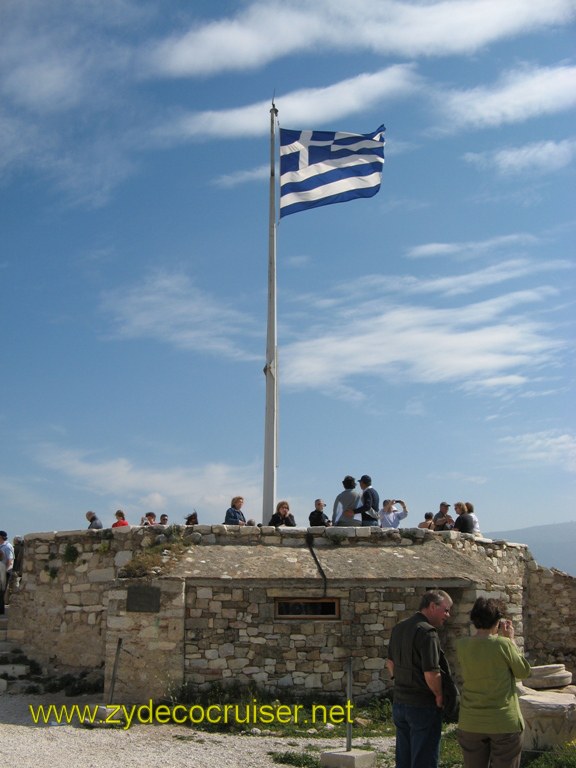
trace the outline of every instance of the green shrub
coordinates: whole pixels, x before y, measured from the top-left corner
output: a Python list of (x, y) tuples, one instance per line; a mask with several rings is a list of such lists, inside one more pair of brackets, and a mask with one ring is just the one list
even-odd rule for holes
[(62, 558), (65, 563), (74, 563), (79, 558), (80, 553), (76, 546), (68, 542), (66, 545)]
[(533, 753), (524, 753), (523, 758), (522, 765), (532, 768), (576, 768), (576, 742), (572, 742), (543, 753), (538, 756)]
[(289, 751), (283, 752), (269, 752), (268, 754), (271, 756), (274, 763), (295, 766), (302, 768), (320, 768), (320, 761), (319, 757), (306, 753), (300, 753)]

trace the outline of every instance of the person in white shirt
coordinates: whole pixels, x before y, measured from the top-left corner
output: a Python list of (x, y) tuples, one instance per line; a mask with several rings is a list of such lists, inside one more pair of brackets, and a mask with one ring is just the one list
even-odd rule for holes
[(471, 515), (473, 523), (473, 534), (480, 534), (480, 528), (478, 519), (474, 511), (474, 507), (473, 503), (469, 502), (465, 502), (464, 504), (468, 513)]
[[(403, 500), (384, 500), (382, 508), (380, 512), (380, 528), (398, 528), (400, 521), (406, 518), (408, 514), (407, 506)], [(400, 505), (403, 509), (399, 512), (395, 505)]]

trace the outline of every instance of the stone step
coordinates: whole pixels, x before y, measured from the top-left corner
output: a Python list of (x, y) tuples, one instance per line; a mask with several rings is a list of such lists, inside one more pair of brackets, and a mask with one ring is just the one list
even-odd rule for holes
[(541, 677), (546, 677), (552, 674), (560, 673), (565, 671), (565, 664), (548, 664), (550, 665), (532, 666), (530, 672), (530, 678)]
[(545, 689), (557, 688), (569, 685), (572, 683), (572, 673), (568, 671), (563, 672), (559, 672), (539, 677), (531, 677), (523, 681), (527, 687), (538, 690)]
[(11, 678), (21, 678), (27, 676), (30, 672), (30, 668), (27, 664), (7, 663), (0, 663), (0, 677), (6, 675)]

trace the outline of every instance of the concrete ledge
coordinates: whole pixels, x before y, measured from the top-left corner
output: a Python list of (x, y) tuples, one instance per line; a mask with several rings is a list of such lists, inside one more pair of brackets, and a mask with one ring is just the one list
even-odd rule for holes
[(367, 750), (351, 749), (349, 752), (343, 749), (321, 753), (320, 762), (321, 766), (326, 766), (326, 768), (373, 768), (376, 764), (376, 753)]

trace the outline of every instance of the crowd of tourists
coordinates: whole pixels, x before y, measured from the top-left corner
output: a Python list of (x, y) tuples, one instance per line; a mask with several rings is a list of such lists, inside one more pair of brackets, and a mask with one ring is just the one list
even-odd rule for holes
[[(399, 528), (402, 521), (408, 517), (409, 511), (405, 501), (400, 499), (385, 499), (380, 507), (380, 496), (372, 484), (372, 478), (364, 473), (358, 481), (350, 475), (345, 476), (342, 482), (344, 490), (337, 495), (334, 501), (331, 519), (325, 512), (326, 504), (321, 497), (314, 501), (315, 508), (308, 516), (308, 526), (378, 526), (382, 528)], [(454, 502), (454, 518), (450, 513), (451, 504), (444, 501), (440, 503), (438, 513), (427, 512), (417, 527), (436, 531), (455, 530), (463, 533), (480, 534), (480, 529), (478, 519), (474, 511), (474, 505), (470, 502)], [(222, 522), (227, 525), (256, 525), (254, 520), (246, 517), (242, 509), (245, 499), (241, 496), (234, 496)], [(294, 527), (298, 525), (287, 500), (280, 500), (277, 505), (274, 512), (265, 524), (276, 527)]]

